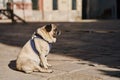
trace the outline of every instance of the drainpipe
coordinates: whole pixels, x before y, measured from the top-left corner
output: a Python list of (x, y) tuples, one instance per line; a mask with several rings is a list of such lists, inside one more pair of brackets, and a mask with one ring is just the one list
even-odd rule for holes
[(42, 20), (44, 20), (44, 9), (43, 7), (44, 5), (43, 6), (44, 2), (43, 4), (44, 0), (39, 0), (38, 5), (39, 5), (39, 9), (42, 15)]
[(23, 17), (25, 21), (25, 3), (24, 2), (26, 1), (22, 0), (22, 4), (23, 8), (22, 7), (23, 11)]

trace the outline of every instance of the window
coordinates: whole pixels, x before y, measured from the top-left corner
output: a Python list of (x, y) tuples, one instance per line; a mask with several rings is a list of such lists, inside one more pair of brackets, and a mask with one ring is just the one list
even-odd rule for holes
[(72, 10), (76, 10), (77, 8), (76, 4), (76, 0), (72, 0)]
[(38, 0), (32, 0), (32, 7), (34, 10), (38, 10)]
[(58, 0), (53, 0), (53, 10), (58, 10)]

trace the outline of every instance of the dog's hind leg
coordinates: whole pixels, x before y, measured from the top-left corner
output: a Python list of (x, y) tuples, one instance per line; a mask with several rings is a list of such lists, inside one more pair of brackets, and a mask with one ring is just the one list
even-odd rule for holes
[(34, 72), (32, 71), (37, 72), (35, 71), (39, 72), (48, 73), (54, 72), (53, 71), (49, 69), (42, 68), (35, 62), (30, 60), (28, 61), (27, 62), (27, 63), (22, 65), (21, 67), (23, 72), (24, 70), (25, 73), (29, 73), (27, 74)]
[(35, 65), (37, 66), (34, 66), (34, 71), (37, 71), (45, 73), (52, 73), (54, 71), (50, 69), (41, 68), (39, 65)]
[(34, 66), (36, 65), (34, 61), (30, 60), (26, 60), (28, 61), (24, 62), (24, 64), (22, 64), (21, 69), (22, 67), (22, 71), (24, 71), (26, 73), (32, 73), (34, 70)]
[(33, 72), (33, 69), (29, 66), (24, 65), (23, 67), (22, 65), (22, 71), (23, 71), (28, 74)]

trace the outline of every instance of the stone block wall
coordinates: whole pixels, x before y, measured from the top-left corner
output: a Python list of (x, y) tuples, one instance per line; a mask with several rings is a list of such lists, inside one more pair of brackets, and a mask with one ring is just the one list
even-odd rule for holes
[(25, 20), (32, 20), (33, 13), (32, 10), (33, 12), (32, 7), (32, 1), (30, 0), (14, 0), (13, 3), (14, 5), (13, 10), (14, 8), (14, 13), (20, 17)]
[[(82, 0), (76, 0), (76, 10), (72, 10), (72, 0), (58, 0), (58, 8), (57, 10), (53, 10), (53, 0), (43, 0), (43, 12), (40, 11), (42, 10), (37, 9), (39, 10), (34, 10), (32, 9), (32, 5), (34, 1), (35, 0), (12, 0), (13, 2), (13, 6), (14, 14), (15, 14), (23, 19), (27, 21), (55, 21), (53, 22), (61, 21), (67, 21), (65, 22), (69, 21), (73, 22), (81, 20), (82, 16)], [(36, 5), (38, 5), (38, 8), (39, 6), (38, 2)], [(7, 2), (9, 0), (5, 0)], [(3, 0), (1, 0), (3, 1), (5, 1)], [(41, 0), (37, 0), (39, 1)]]

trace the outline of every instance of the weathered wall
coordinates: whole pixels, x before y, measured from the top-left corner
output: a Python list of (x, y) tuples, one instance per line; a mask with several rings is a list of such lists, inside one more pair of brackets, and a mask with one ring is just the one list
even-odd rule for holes
[(33, 13), (32, 12), (32, 1), (30, 0), (13, 0), (14, 4), (14, 8), (13, 6), (14, 10), (14, 13), (25, 20), (32, 20)]
[(45, 20), (52, 21), (76, 21), (81, 20), (82, 12), (81, 14), (82, 10), (82, 0), (77, 0), (77, 4), (76, 2), (77, 6), (77, 10), (72, 10), (71, 8), (72, 2), (72, 0), (58, 0), (58, 10), (52, 10), (52, 6), (53, 6), (52, 4), (52, 0), (44, 0), (44, 20), (47, 21)]

